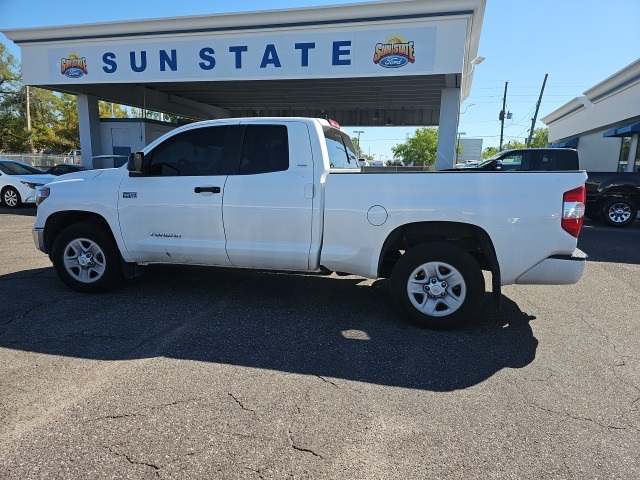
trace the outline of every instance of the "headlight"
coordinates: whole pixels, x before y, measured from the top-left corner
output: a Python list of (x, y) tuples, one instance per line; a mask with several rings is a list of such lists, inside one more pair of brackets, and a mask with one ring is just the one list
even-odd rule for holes
[(40, 205), (50, 194), (50, 188), (48, 187), (42, 187), (37, 189), (36, 194), (36, 206)]
[(43, 185), (45, 184), (39, 183), (34, 183), (25, 181), (21, 181), (21, 183), (31, 189), (37, 189), (35, 188)]

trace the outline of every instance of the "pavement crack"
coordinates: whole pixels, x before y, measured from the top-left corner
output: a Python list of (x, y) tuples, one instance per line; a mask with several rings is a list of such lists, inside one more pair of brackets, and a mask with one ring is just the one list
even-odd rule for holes
[(148, 467), (153, 469), (157, 477), (159, 477), (159, 471), (162, 468), (152, 463), (137, 461), (133, 459), (125, 453), (117, 451), (114, 447), (110, 446), (106, 448), (113, 454), (119, 457), (126, 459), (130, 464), (135, 465), (139, 465)]
[(516, 382), (510, 381), (510, 383), (515, 387), (525, 401), (532, 407), (550, 414), (561, 416), (575, 420), (591, 423), (600, 427), (611, 430), (626, 430), (634, 427), (628, 426), (613, 425), (601, 422), (589, 417), (584, 417), (568, 412), (558, 411), (541, 405), (530, 399), (522, 390)]
[(256, 469), (249, 467), (245, 466), (241, 469), (257, 474), (259, 479), (262, 480), (263, 480), (266, 478), (261, 470)]
[(255, 410), (250, 409), (245, 406), (240, 400), (231, 393), (229, 392), (228, 394), (236, 403), (238, 405), (244, 410), (250, 412), (254, 414), (256, 413)]
[(289, 443), (292, 448), (297, 451), (305, 453), (309, 453), (318, 458), (323, 459), (324, 459), (324, 457), (316, 452), (314, 450), (297, 445), (293, 438), (293, 434), (290, 428), (287, 430)]
[(328, 383), (332, 385), (336, 388), (339, 388), (337, 384), (331, 381), (320, 375), (315, 375), (315, 376), (323, 381), (323, 382)]

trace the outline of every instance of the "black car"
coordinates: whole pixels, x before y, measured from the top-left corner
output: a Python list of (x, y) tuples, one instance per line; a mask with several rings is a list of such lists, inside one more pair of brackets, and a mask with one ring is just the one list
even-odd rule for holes
[(44, 170), (44, 173), (50, 174), (58, 176), (70, 173), (81, 171), (87, 168), (81, 165), (71, 164), (59, 164)]

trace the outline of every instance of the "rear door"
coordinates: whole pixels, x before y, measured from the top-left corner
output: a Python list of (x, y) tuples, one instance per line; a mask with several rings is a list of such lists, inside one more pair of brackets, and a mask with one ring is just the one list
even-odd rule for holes
[(223, 213), (226, 238), (226, 250), (232, 265), (242, 267), (305, 270), (309, 269), (314, 193), (313, 162), (309, 132), (306, 123), (297, 121), (268, 122), (240, 125), (242, 140), (237, 164), (227, 179), (224, 192)]

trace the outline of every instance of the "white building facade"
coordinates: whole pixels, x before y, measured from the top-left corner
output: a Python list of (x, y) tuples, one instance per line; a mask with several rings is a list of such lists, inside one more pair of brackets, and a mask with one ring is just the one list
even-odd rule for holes
[(582, 96), (574, 99), (541, 119), (549, 127), (549, 141), (553, 146), (577, 148), (581, 168), (588, 171), (601, 171), (640, 172), (640, 150), (639, 146), (640, 122), (640, 59), (585, 92)]
[(486, 0), (390, 0), (359, 4), (202, 16), (12, 30), (2, 32), (21, 47), (23, 83), (77, 95), (81, 146), (84, 160), (110, 150), (102, 145), (98, 104), (100, 100), (196, 119), (281, 116), (328, 117), (348, 126), (439, 126), (438, 169), (450, 168), (454, 165), (460, 103), (469, 95), (475, 65), (479, 62), (478, 47)]

